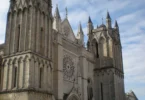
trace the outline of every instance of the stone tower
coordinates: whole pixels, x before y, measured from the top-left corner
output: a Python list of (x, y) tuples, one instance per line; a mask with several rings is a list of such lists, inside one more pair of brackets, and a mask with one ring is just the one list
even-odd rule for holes
[(125, 100), (124, 87), (124, 75), (122, 61), (122, 49), (120, 40), (119, 29), (117, 22), (116, 20), (115, 25), (115, 26), (116, 27), (112, 28), (111, 23), (111, 18), (109, 14), (109, 12), (107, 12), (106, 23), (106, 25), (103, 24), (98, 27), (94, 29), (93, 26), (93, 24), (90, 18), (89, 17), (88, 26), (88, 40), (87, 49), (94, 54), (95, 62), (96, 63), (94, 69), (94, 80), (95, 88), (94, 92), (95, 100)]
[(2, 70), (3, 74), (1, 89), (0, 100), (17, 100), (19, 97), (19, 100), (47, 100), (51, 100), (53, 96), (52, 95), (52, 69), (53, 71), (52, 62), (52, 37), (51, 39), (52, 33), (52, 13), (51, 0), (10, 0), (10, 6), (7, 17), (7, 26), (6, 31), (5, 46), (3, 59), (2, 66)]

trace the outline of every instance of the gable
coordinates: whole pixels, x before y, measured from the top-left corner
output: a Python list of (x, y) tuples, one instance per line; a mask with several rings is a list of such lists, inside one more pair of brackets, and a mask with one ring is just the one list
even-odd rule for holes
[(67, 18), (66, 17), (62, 23), (62, 32), (67, 39), (70, 40), (74, 42), (76, 39), (73, 31), (69, 22)]

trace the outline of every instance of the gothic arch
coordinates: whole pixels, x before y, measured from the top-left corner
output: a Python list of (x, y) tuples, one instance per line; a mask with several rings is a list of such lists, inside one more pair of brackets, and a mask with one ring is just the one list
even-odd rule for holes
[(111, 57), (112, 59), (113, 55), (113, 51), (114, 53), (113, 46), (113, 40), (110, 38), (108, 38), (108, 49), (109, 57)]
[(101, 36), (99, 40), (99, 46), (100, 44), (99, 48), (100, 46), (100, 52), (102, 56), (103, 58), (103, 56), (107, 56), (107, 45), (106, 38), (103, 36)]
[(5, 60), (3, 61), (3, 65), (9, 64), (7, 63), (10, 61)]
[(13, 60), (13, 64), (14, 64), (18, 63), (17, 58), (14, 58)]
[(25, 63), (27, 61), (29, 61), (29, 56), (27, 54), (24, 59)]
[(20, 57), (18, 60), (18, 62), (22, 62), (23, 61), (23, 57)]
[(94, 38), (92, 41), (92, 50), (96, 57), (99, 58), (99, 46), (97, 40)]
[(40, 62), (40, 68), (44, 68), (44, 64), (45, 65), (42, 59)]
[(32, 59), (35, 63), (36, 59), (34, 55), (33, 55), (29, 58)]
[(37, 61), (39, 65), (40, 64), (40, 60), (37, 56), (36, 61), (36, 63)]
[(23, 11), (23, 10), (22, 6), (21, 8), (20, 6), (17, 11), (18, 11), (18, 14), (21, 14), (19, 13)]
[(49, 62), (49, 68), (50, 66), (51, 70), (53, 69), (52, 66), (51, 62), (50, 64)]
[(80, 97), (76, 94), (72, 93), (74, 94), (70, 94), (67, 99), (68, 100), (80, 100)]

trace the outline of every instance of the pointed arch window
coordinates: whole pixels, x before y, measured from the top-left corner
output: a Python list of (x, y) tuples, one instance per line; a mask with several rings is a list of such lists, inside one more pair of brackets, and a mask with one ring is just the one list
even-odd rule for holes
[(99, 52), (98, 43), (96, 41), (96, 57), (99, 58)]
[(13, 70), (13, 87), (15, 88), (17, 84), (17, 70), (18, 72), (17, 67), (14, 67)]
[(103, 97), (103, 83), (99, 84), (101, 85), (101, 100), (105, 99)]
[(42, 88), (43, 82), (44, 71), (42, 67), (41, 67), (39, 71), (39, 88)]
[(105, 39), (102, 37), (101, 37), (100, 41), (101, 45), (100, 49), (101, 48), (100, 52), (101, 50), (101, 55), (103, 56), (107, 56), (107, 47)]
[(42, 26), (41, 28), (40, 32), (41, 30), (40, 35), (40, 48), (43, 49), (43, 37), (44, 31)]
[(21, 28), (19, 24), (18, 27), (18, 34), (17, 47), (17, 51), (19, 51), (20, 44), (20, 40)]
[(93, 52), (98, 59), (99, 57), (99, 49), (97, 41), (94, 39), (92, 44), (93, 48), (92, 46)]

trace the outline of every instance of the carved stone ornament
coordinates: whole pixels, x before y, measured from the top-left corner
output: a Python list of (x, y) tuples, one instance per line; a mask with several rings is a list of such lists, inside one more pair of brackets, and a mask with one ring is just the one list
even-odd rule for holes
[(64, 35), (67, 36), (68, 36), (68, 35), (70, 31), (69, 27), (68, 26), (64, 26)]
[(75, 69), (73, 60), (72, 59), (70, 56), (64, 56), (63, 62), (63, 66), (64, 78), (68, 80), (72, 80), (74, 73), (74, 69)]

